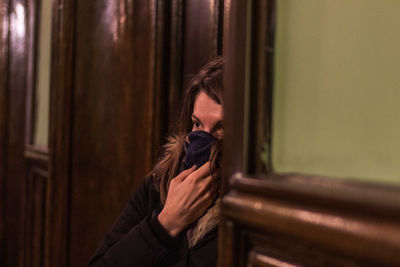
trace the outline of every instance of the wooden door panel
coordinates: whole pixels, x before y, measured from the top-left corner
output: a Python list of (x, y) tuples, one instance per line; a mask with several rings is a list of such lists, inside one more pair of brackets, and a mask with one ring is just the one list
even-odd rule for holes
[[(105, 1), (90, 1), (58, 0), (52, 1), (52, 43), (49, 148), (32, 147), (32, 130), (34, 125), (36, 58), (36, 39), (38, 24), (37, 10), (41, 0), (14, 1), (0, 1), (1, 41), (0, 54), (2, 75), (0, 79), (0, 145), (0, 190), (3, 208), (1, 212), (0, 232), (2, 245), (0, 264), (7, 266), (80, 266), (85, 264), (131, 194), (141, 182), (157, 157), (159, 149), (170, 127), (177, 117), (186, 74), (196, 72), (208, 59), (222, 52), (222, 0), (198, 1), (125, 1), (121, 0)], [(15, 29), (15, 25), (27, 27)]]
[(30, 169), (28, 176), (27, 187), (27, 197), (26, 199), (27, 203), (26, 208), (25, 231), (26, 235), (25, 242), (25, 253), (24, 258), (25, 266), (43, 266), (45, 253), (45, 241), (47, 210), (48, 175), (47, 171), (35, 167)]
[[(219, 10), (218, 1), (202, 1), (199, 7), (204, 13), (200, 16), (188, 6), (195, 5), (197, 1), (140, 1), (76, 1), (75, 25), (74, 78), (72, 99), (71, 136), (70, 212), (69, 253), (70, 264), (74, 266), (85, 264), (133, 192), (142, 182), (158, 155), (160, 144), (165, 141), (168, 129), (177, 117), (173, 111), (179, 110), (184, 76), (192, 67), (196, 70), (212, 56), (216, 54), (219, 40), (218, 36)], [(187, 52), (186, 45), (191, 46), (200, 39), (205, 45)], [(202, 29), (195, 37), (191, 31), (195, 29)]]
[[(25, 143), (25, 135), (26, 85), (27, 74), (26, 72), (27, 52), (26, 45), (28, 40), (25, 22), (28, 17), (28, 9), (25, 1), (16, 1), (1, 1), (2, 15), (2, 20), (3, 34), (9, 31), (2, 39), (2, 45), (7, 41), (7, 46), (3, 46), (2, 57), (1, 65), (7, 67), (7, 71), (1, 73), (2, 86), (1, 91), (1, 104), (6, 103), (1, 106), (1, 112), (6, 112), (1, 115), (2, 124), (2, 145), (0, 148), (3, 157), (0, 180), (3, 187), (2, 202), (2, 208), (4, 212), (4, 233), (1, 247), (4, 257), (0, 258), (0, 263), (6, 266), (19, 266), (24, 246), (24, 233), (23, 229), (24, 217), (26, 170), (26, 164), (24, 155)], [(10, 30), (11, 25), (20, 25), (20, 31)], [(4, 58), (4, 53), (8, 54)]]

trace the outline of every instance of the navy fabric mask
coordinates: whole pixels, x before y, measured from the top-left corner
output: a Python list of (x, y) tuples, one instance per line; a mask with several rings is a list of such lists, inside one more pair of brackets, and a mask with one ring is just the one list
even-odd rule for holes
[(204, 131), (194, 131), (189, 134), (188, 137), (189, 142), (185, 142), (185, 149), (186, 153), (184, 157), (183, 161), (180, 167), (180, 171), (182, 171), (191, 168), (194, 164), (198, 168), (208, 161), (209, 161), (212, 145), (218, 140), (214, 136)]

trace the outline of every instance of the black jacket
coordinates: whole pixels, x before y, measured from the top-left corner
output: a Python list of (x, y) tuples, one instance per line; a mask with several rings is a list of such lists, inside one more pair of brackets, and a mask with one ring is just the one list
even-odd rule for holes
[(157, 217), (162, 208), (161, 202), (152, 177), (148, 177), (141, 186), (131, 198), (120, 215), (95, 252), (87, 266), (138, 266), (142, 267), (149, 266), (216, 266), (217, 256), (217, 229), (215, 228), (209, 232), (192, 248), (188, 248), (186, 234), (186, 230), (173, 239), (160, 224)]

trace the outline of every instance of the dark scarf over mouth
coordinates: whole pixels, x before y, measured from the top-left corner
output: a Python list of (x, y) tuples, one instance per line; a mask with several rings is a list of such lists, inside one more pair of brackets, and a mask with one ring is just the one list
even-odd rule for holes
[(204, 131), (192, 131), (187, 137), (185, 145), (185, 155), (180, 166), (179, 171), (182, 171), (190, 168), (194, 165), (196, 165), (196, 170), (208, 161), (210, 157), (211, 151), (213, 144), (218, 140), (214, 136)]

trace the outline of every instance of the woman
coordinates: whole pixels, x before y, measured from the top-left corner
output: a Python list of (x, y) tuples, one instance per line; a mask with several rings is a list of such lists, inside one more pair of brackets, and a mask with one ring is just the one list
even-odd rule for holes
[(217, 237), (219, 181), (218, 168), (220, 153), (220, 143), (223, 136), (222, 121), (223, 117), (222, 80), (222, 59), (218, 58), (205, 65), (191, 81), (186, 92), (180, 118), (176, 132), (168, 141), (160, 158), (152, 171), (141, 186), (132, 197), (98, 248), (87, 266), (215, 266), (217, 257)]

